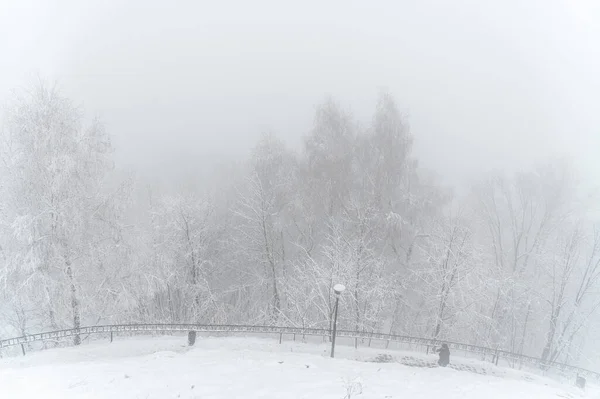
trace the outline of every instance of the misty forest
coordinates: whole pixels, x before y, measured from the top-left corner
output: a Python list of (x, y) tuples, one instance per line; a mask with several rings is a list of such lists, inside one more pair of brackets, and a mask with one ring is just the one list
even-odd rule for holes
[(331, 328), (335, 298), (332, 287), (339, 282), (347, 287), (340, 300), (339, 328), (425, 337), (503, 349), (548, 360), (578, 364), (600, 351), (595, 335), (600, 324), (600, 226), (594, 226), (594, 195), (586, 190), (569, 161), (553, 159), (517, 173), (490, 173), (459, 194), (438, 182), (434, 173), (422, 167), (412, 152), (413, 140), (407, 119), (391, 94), (382, 92), (368, 121), (359, 121), (333, 98), (316, 106), (311, 130), (305, 132), (301, 151), (290, 150), (274, 131), (263, 134), (247, 159), (211, 170), (209, 179), (190, 180), (173, 188), (150, 182), (115, 166), (110, 134), (100, 120), (87, 118), (84, 110), (54, 87), (41, 83), (16, 93), (3, 112), (0, 136), (0, 322), (3, 338), (46, 331), (114, 323), (182, 323), (270, 325)]

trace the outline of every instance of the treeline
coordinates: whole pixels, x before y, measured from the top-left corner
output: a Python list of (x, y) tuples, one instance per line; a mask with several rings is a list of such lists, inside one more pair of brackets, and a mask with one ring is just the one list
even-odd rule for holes
[(1, 322), (6, 336), (104, 323), (147, 322), (249, 323), (329, 328), (332, 322), (334, 298), (332, 286), (341, 282), (348, 288), (341, 298), (340, 322), (342, 328), (429, 337), (494, 347), (548, 359), (582, 363), (596, 348), (592, 333), (598, 322), (600, 275), (600, 231), (592, 224), (592, 198), (581, 189), (574, 171), (561, 161), (508, 177), (494, 174), (475, 183), (467, 196), (456, 197), (422, 169), (412, 154), (413, 138), (391, 95), (381, 94), (369, 124), (363, 126), (331, 99), (319, 106), (300, 153), (289, 150), (275, 135), (263, 135), (247, 161), (216, 176), (217, 184), (189, 187), (174, 193), (119, 175), (112, 164), (112, 142), (100, 121), (85, 124), (82, 112), (53, 88), (39, 85), (15, 98), (3, 117), (0, 148), (0, 232)]

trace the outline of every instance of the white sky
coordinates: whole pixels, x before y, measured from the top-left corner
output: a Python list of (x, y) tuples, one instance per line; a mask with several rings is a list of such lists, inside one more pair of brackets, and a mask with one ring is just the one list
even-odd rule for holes
[(120, 165), (131, 165), (150, 174), (162, 171), (192, 175), (218, 161), (244, 156), (262, 130), (271, 129), (294, 146), (311, 127), (314, 108), (329, 93), (367, 123), (381, 87), (391, 91), (407, 114), (416, 140), (415, 151), (422, 164), (440, 174), (449, 183), (463, 185), (489, 168), (517, 169), (547, 156), (571, 155), (593, 183), (600, 182), (600, 4), (595, 0), (378, 0), (232, 1), (0, 0), (0, 99), (7, 99), (10, 90), (39, 76), (58, 81), (66, 94), (103, 118), (115, 139)]

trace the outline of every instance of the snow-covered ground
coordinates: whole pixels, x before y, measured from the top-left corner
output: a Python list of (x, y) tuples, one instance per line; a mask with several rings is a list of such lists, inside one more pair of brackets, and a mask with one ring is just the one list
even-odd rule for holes
[[(0, 398), (141, 398), (278, 398), (330, 398), (334, 399), (403, 398), (485, 399), (508, 398), (514, 399), (598, 397), (592, 386), (585, 392), (569, 385), (471, 360), (452, 359), (455, 365), (466, 364), (482, 370), (485, 374), (448, 368), (412, 367), (397, 363), (383, 363), (371, 362), (380, 354), (387, 353), (400, 360), (405, 355), (395, 351), (341, 346), (336, 347), (336, 359), (328, 358), (329, 346), (325, 344), (305, 344), (298, 342), (284, 342), (280, 345), (276, 340), (253, 338), (198, 338), (194, 347), (188, 348), (185, 337), (169, 337), (119, 338), (112, 343), (98, 341), (78, 347), (55, 349), (30, 353), (25, 356), (0, 359)], [(435, 355), (418, 355), (426, 361), (435, 360)]]

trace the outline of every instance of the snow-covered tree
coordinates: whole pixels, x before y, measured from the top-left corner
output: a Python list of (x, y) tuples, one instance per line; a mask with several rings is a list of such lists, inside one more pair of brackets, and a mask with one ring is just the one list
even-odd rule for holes
[[(77, 328), (84, 322), (95, 322), (103, 311), (101, 289), (112, 265), (105, 263), (122, 242), (123, 227), (118, 216), (119, 206), (116, 202), (122, 198), (122, 187), (110, 190), (106, 183), (107, 173), (113, 168), (111, 157), (112, 147), (109, 137), (101, 123), (96, 120), (85, 126), (83, 113), (53, 87), (41, 83), (17, 94), (7, 112), (1, 139), (2, 194), (3, 202), (1, 219), (2, 235), (9, 241), (2, 244), (6, 258), (4, 278), (19, 278), (11, 283), (14, 287), (28, 288), (15, 293), (24, 297), (14, 302), (32, 301), (43, 317), (37, 316), (36, 323), (41, 323), (44, 329), (71, 326)], [(75, 345), (81, 343), (78, 333), (74, 338)], [(38, 295), (27, 295), (33, 289)]]
[(268, 134), (263, 136), (253, 153), (245, 186), (239, 188), (239, 200), (234, 210), (238, 222), (235, 245), (239, 255), (239, 271), (247, 274), (245, 281), (253, 280), (267, 302), (264, 315), (270, 323), (277, 323), (284, 314), (285, 298), (285, 283), (289, 265), (287, 238), (290, 222), (288, 215), (292, 200), (292, 193), (294, 189), (296, 164), (295, 156), (286, 149), (283, 144), (272, 135)]

